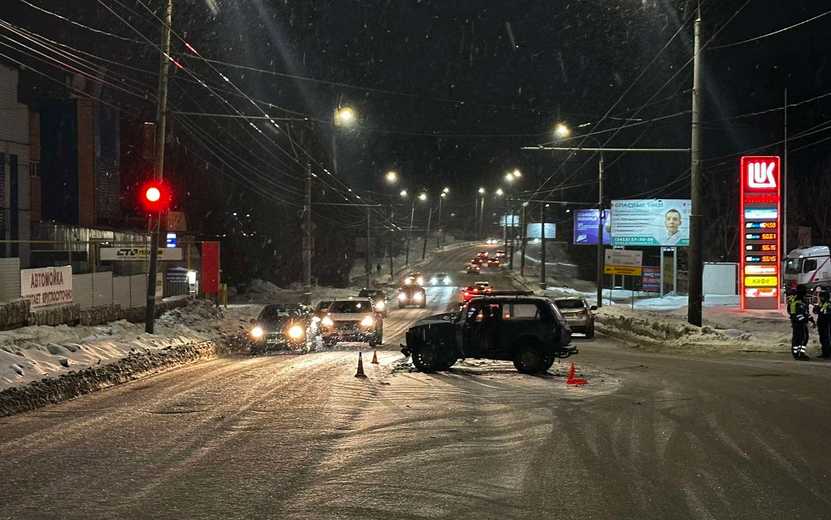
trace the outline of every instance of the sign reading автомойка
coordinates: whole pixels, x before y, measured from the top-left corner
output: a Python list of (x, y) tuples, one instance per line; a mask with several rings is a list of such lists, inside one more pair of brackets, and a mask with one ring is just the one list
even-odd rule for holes
[(30, 308), (36, 308), (62, 304), (69, 304), (73, 303), (72, 288), (72, 266), (61, 266), (33, 269), (24, 269), (20, 271), (21, 281), (21, 297), (30, 301)]

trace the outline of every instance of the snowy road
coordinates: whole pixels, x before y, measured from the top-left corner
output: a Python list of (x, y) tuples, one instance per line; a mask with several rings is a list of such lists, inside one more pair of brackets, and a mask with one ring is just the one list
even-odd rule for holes
[[(366, 364), (368, 380), (354, 379), (355, 352), (330, 352), (305, 356), (233, 357), (204, 362), (31, 413), (0, 419), (0, 518), (348, 518), (352, 519), (665, 518), (829, 518), (831, 500), (826, 496), (831, 460), (827, 395), (831, 384), (831, 364), (796, 364), (785, 357), (697, 358), (637, 352), (603, 339), (583, 343), (575, 361), (591, 382), (585, 389), (567, 388), (562, 377), (566, 367), (558, 363), (554, 376), (532, 377), (517, 374), (509, 363), (470, 362), (443, 374), (427, 375), (394, 369), (401, 355), (393, 349), (409, 322), (445, 308), (456, 296), (454, 289), (430, 288), (430, 310), (394, 310), (384, 329), (390, 350), (380, 353), (380, 366)], [(466, 282), (456, 272), (472, 250), (442, 253), (428, 271), (446, 271)], [(485, 273), (479, 276), (506, 288), (505, 276)]]

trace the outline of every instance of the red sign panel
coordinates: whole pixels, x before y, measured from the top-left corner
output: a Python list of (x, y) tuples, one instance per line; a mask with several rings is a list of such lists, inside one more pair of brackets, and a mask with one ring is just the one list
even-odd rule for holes
[(201, 287), (204, 294), (209, 295), (218, 295), (219, 291), (220, 275), (220, 243), (217, 241), (203, 241), (201, 251)]
[(741, 309), (758, 309), (779, 310), (781, 303), (781, 253), (780, 249), (781, 209), (780, 184), (780, 158), (776, 156), (743, 156), (740, 161), (740, 299)]

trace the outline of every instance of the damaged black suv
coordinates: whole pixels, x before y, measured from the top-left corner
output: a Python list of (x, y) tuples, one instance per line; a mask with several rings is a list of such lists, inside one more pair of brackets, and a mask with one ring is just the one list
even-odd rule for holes
[(549, 369), (557, 357), (564, 358), (577, 353), (577, 348), (568, 346), (571, 340), (571, 330), (555, 305), (548, 298), (503, 293), (473, 298), (457, 312), (437, 315), (418, 322), (406, 332), (406, 345), (402, 345), (402, 354), (411, 355), (414, 366), (422, 372), (447, 370), (460, 358), (480, 358), (512, 361), (517, 370), (523, 373), (542, 373)]

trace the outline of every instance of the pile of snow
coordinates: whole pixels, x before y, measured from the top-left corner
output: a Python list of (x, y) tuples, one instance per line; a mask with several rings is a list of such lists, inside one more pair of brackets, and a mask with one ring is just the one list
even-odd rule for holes
[(56, 377), (65, 373), (93, 366), (104, 365), (120, 360), (135, 352), (157, 351), (181, 346), (216, 338), (221, 334), (238, 329), (241, 323), (248, 321), (250, 315), (259, 311), (259, 307), (250, 306), (237, 310), (233, 319), (225, 318), (222, 310), (205, 301), (197, 300), (189, 305), (169, 311), (156, 320), (156, 334), (151, 335), (144, 333), (144, 325), (121, 320), (98, 326), (33, 326), (7, 331), (0, 331), (0, 390), (17, 385), (25, 384), (47, 377)]
[(735, 312), (731, 309), (709, 309), (705, 314), (705, 326), (697, 327), (687, 323), (685, 314), (650, 311), (639, 309), (634, 310), (621, 304), (601, 308), (597, 315), (597, 327), (602, 332), (642, 347), (657, 347), (681, 350), (716, 350), (724, 352), (789, 352), (790, 328), (788, 322), (781, 316), (756, 316)]

